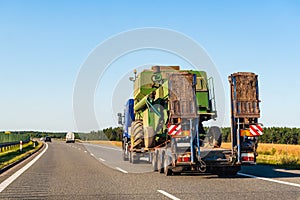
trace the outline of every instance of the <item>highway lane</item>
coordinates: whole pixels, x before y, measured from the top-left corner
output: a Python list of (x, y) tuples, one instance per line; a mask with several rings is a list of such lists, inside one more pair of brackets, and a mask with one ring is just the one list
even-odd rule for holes
[(129, 173), (139, 173), (152, 172), (152, 166), (147, 162), (149, 158), (145, 157), (146, 158), (141, 158), (139, 164), (134, 165), (129, 162), (123, 162), (121, 153), (122, 151), (120, 147), (102, 144), (100, 145), (95, 144), (83, 143), (83, 144), (89, 153), (93, 155), (93, 156), (104, 164), (112, 168), (121, 169)]
[[(121, 151), (122, 151), (120, 147), (103, 144), (95, 144), (83, 143), (89, 153), (93, 155), (93, 156), (104, 164), (112, 168), (116, 168), (121, 169), (129, 173), (137, 173), (152, 172), (152, 166), (147, 162), (149, 158), (142, 158), (138, 164), (130, 164), (132, 163), (122, 161)], [(276, 180), (289, 182), (292, 183), (300, 184), (300, 170), (278, 170), (271, 166), (266, 166), (259, 165), (255, 166), (246, 166), (242, 168), (241, 173), (247, 174), (274, 179)]]
[[(31, 167), (5, 189), (0, 194), (0, 199), (111, 199), (206, 199), (265, 199), (269, 198), (276, 199), (300, 199), (300, 187), (291, 186), (242, 176), (238, 176), (234, 178), (219, 178), (215, 176), (211, 176), (188, 175), (165, 177), (164, 175), (152, 172), (150, 165), (143, 162), (133, 165), (128, 162), (121, 161), (121, 153), (118, 147), (106, 145), (97, 145), (74, 143), (76, 144), (67, 144), (63, 142), (52, 142), (45, 154)], [(260, 169), (244, 168), (242, 172), (247, 173), (253, 172), (258, 173), (253, 175), (263, 175), (268, 173), (272, 179), (287, 179), (291, 182), (297, 182), (300, 178), (295, 174), (289, 174), (268, 169), (264, 166), (259, 166)], [(9, 172), (4, 177), (0, 177), (1, 181), (9, 176)], [(264, 174), (259, 174), (259, 170)], [(168, 193), (172, 196), (167, 197)], [(277, 173), (277, 176), (271, 173)]]

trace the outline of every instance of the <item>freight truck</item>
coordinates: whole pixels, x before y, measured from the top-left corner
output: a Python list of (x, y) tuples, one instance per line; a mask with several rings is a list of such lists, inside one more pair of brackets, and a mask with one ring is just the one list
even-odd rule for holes
[[(179, 174), (183, 172), (190, 172), (211, 173), (220, 175), (235, 175), (244, 164), (255, 164), (256, 158), (257, 138), (262, 132), (261, 126), (258, 124), (259, 112), (258, 88), (257, 77), (254, 73), (240, 73), (232, 74), (229, 78), (231, 86), (231, 107), (232, 129), (231, 133), (232, 149), (220, 149), (222, 137), (219, 127), (211, 127), (207, 132), (203, 126), (203, 122), (217, 118), (215, 97), (214, 92), (213, 79), (208, 77), (205, 71), (186, 70), (180, 70), (180, 66), (154, 66), (150, 69), (144, 70), (130, 79), (134, 81), (134, 98), (128, 100), (125, 107), (124, 114), (118, 114), (119, 118), (119, 123), (123, 125), (124, 130), (122, 144), (122, 154), (123, 160), (128, 160), (132, 163), (136, 163), (141, 157), (147, 157), (152, 165), (153, 171), (157, 171), (166, 175)], [(253, 127), (258, 134), (254, 135), (252, 131)]]

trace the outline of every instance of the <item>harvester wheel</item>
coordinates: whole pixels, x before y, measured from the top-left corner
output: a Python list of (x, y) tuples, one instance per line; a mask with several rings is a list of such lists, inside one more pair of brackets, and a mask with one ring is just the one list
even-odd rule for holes
[(134, 136), (134, 130), (139, 127), (143, 125), (142, 121), (138, 121), (140, 120), (136, 121), (133, 121), (131, 125), (132, 129), (132, 132)]
[(212, 143), (213, 146), (216, 147), (221, 147), (222, 141), (222, 133), (219, 127), (215, 126), (212, 126), (208, 131), (207, 135), (210, 139)]
[(131, 127), (132, 125), (132, 148), (134, 148), (138, 147), (143, 146), (144, 140), (144, 136), (143, 125), (142, 121), (133, 121)]

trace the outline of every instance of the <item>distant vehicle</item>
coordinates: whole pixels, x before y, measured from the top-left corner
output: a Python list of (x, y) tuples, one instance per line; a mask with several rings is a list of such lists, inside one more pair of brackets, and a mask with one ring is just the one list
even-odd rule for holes
[(66, 135), (66, 143), (75, 143), (75, 134), (72, 132), (68, 132)]
[(44, 140), (46, 142), (52, 142), (51, 139), (51, 137), (50, 136), (46, 136)]

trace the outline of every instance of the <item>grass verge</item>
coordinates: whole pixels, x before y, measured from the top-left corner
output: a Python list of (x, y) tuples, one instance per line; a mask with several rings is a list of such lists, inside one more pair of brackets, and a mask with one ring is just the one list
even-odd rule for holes
[(120, 141), (110, 141), (96, 140), (98, 141), (94, 140), (96, 141), (86, 141), (87, 143), (98, 144), (108, 144), (120, 147), (122, 146), (122, 142)]
[(23, 145), (23, 148), (21, 153), (18, 147), (5, 152), (0, 153), (0, 169), (2, 169), (11, 164), (31, 154), (41, 147), (43, 145), (40, 141), (34, 148), (33, 146), (33, 142), (31, 141), (28, 143)]
[[(282, 168), (296, 169), (300, 169), (300, 145), (275, 144), (273, 144), (259, 143), (258, 146), (257, 153), (258, 151), (257, 164), (262, 164), (273, 165)], [(224, 148), (231, 148), (231, 143), (223, 143), (222, 146)]]

